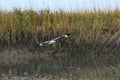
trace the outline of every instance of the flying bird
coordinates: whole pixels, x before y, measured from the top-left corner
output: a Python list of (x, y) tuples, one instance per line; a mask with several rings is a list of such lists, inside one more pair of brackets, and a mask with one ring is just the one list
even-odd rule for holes
[(70, 34), (65, 34), (65, 35), (58, 37), (48, 41), (42, 42), (44, 43), (39, 43), (40, 46), (48, 45), (53, 44), (55, 44), (57, 40), (61, 39), (62, 38), (66, 38), (70, 36)]

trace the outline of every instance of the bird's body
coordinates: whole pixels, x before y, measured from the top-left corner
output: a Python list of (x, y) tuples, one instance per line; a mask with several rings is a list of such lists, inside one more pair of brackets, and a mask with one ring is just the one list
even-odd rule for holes
[(44, 43), (39, 43), (40, 46), (48, 45), (53, 44), (55, 44), (57, 40), (61, 39), (62, 38), (66, 38), (70, 35), (68, 34), (66, 34), (60, 37), (55, 38), (51, 40), (43, 42)]

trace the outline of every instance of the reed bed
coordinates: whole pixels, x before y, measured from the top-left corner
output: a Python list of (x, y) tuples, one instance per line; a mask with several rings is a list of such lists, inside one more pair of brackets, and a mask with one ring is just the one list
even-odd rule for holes
[[(67, 33), (71, 33), (72, 35), (72, 37), (70, 39), (71, 44), (77, 38), (81, 36), (79, 35), (84, 35), (84, 37), (87, 41), (91, 41), (95, 39), (95, 35), (96, 36), (108, 37), (117, 32), (119, 32), (118, 31), (120, 27), (120, 10), (118, 9), (117, 9), (113, 11), (107, 11), (95, 10), (91, 12), (87, 11), (79, 12), (80, 11), (72, 12), (65, 12), (61, 10), (59, 11), (52, 12), (49, 10), (42, 10), (37, 12), (33, 10), (28, 10), (22, 11), (19, 9), (14, 8), (13, 11), (9, 12), (5, 11), (0, 11), (0, 43), (1, 47), (13, 46), (16, 45), (21, 46), (19, 45), (26, 46), (31, 46), (31, 47), (35, 46), (36, 42), (42, 42)], [(100, 34), (102, 35), (99, 35)]]

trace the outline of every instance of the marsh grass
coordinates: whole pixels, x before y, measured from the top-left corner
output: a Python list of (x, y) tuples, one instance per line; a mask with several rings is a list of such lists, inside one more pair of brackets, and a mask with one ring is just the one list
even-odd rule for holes
[(36, 12), (33, 10), (28, 10), (22, 11), (19, 9), (14, 8), (12, 12), (2, 11), (0, 11), (0, 39), (1, 47), (9, 46), (13, 46), (18, 44), (19, 46), (22, 45), (29, 46), (33, 47), (34, 43), (39, 42), (45, 41), (51, 39), (55, 37), (60, 36), (67, 33), (71, 33), (72, 35), (71, 39), (72, 38), (77, 38), (81, 35), (79, 34), (83, 34), (85, 35), (84, 38), (87, 38), (88, 41), (92, 41), (91, 39), (95, 40), (94, 39), (94, 37), (98, 35), (100, 33), (104, 33), (98, 36), (108, 36), (118, 31), (120, 27), (119, 22), (120, 24), (120, 17), (119, 15), (120, 11), (117, 9), (113, 11), (105, 11), (97, 10), (99, 11), (94, 10), (93, 12), (86, 11), (80, 12), (65, 12), (61, 10), (60, 11), (52, 12), (48, 11), (50, 10), (43, 10)]

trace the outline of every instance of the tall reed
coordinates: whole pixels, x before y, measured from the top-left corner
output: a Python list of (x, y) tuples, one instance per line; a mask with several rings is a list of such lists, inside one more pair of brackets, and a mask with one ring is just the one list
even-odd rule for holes
[(21, 9), (14, 8), (13, 11), (9, 12), (5, 11), (0, 11), (0, 45), (5, 47), (10, 46), (19, 45), (23, 45), (27, 46), (28, 45), (32, 45), (32, 46), (37, 42), (42, 42), (67, 33), (71, 33), (72, 35), (71, 40), (78, 38), (81, 34), (82, 34), (86, 35), (83, 37), (88, 41), (94, 40), (94, 38), (97, 34), (102, 33), (101, 35), (105, 36), (105, 37), (116, 32), (120, 29), (120, 10), (118, 9), (117, 9), (113, 11), (107, 11), (95, 10), (91, 12), (87, 11), (79, 12), (65, 12), (61, 10), (59, 11), (52, 12), (49, 10), (41, 10), (37, 12), (33, 10), (29, 10), (21, 11)]

